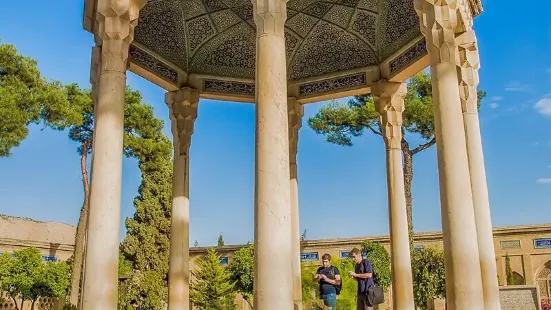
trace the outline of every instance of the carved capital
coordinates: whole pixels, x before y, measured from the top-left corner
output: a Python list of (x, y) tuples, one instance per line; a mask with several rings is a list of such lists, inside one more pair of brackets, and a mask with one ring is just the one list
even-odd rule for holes
[(99, 90), (99, 84), (101, 65), (101, 56), (102, 52), (100, 46), (96, 46), (92, 48), (91, 60), (90, 75), (90, 82), (92, 86), (91, 94), (94, 105), (95, 106), (97, 102), (98, 98)]
[(458, 26), (457, 32), (461, 32), (468, 31), (472, 30), (473, 26), (473, 19), (474, 21), (472, 10), (470, 9), (470, 5), (468, 0), (458, 0), (458, 7), (459, 13), (460, 23)]
[(302, 118), (304, 114), (304, 108), (302, 104), (298, 103), (296, 98), (291, 97), (287, 99), (288, 108), (289, 144), (289, 148), (290, 164), (296, 164), (296, 156), (298, 148), (299, 131), (302, 126)]
[(480, 67), (480, 62), (476, 37), (475, 33), (473, 30), (465, 32), (457, 36), (457, 66), (459, 85), (459, 89), (461, 100), (463, 113), (478, 113), (478, 99), (477, 90), (479, 83), (479, 78), (478, 71)]
[(191, 144), (191, 137), (194, 131), (194, 123), (197, 117), (197, 113), (199, 98), (199, 93), (197, 90), (189, 88), (183, 88), (179, 90), (166, 93), (165, 97), (165, 101), (169, 109), (173, 139), (173, 143), (176, 154), (183, 155), (187, 155)]
[(431, 61), (431, 65), (448, 62), (449, 63), (455, 63), (455, 50), (456, 46), (455, 39), (455, 34), (458, 24), (458, 0), (414, 0), (415, 9), (420, 19), (420, 29), (426, 39), (427, 47)]
[(96, 17), (97, 21), (97, 41), (101, 42), (102, 50), (102, 61), (101, 72), (115, 71), (116, 72), (126, 72), (127, 66), (129, 48), (134, 38), (134, 29), (138, 22), (139, 12), (145, 4), (147, 0), (98, 0)]
[(287, 13), (286, 6), (287, 0), (251, 0), (253, 5), (253, 13), (257, 31), (257, 37), (270, 34), (284, 37), (284, 27), (287, 17)]
[(375, 102), (375, 107), (380, 116), (380, 121), (383, 138), (387, 149), (401, 149), (402, 131), (402, 114), (405, 109), (404, 99), (407, 92), (407, 87), (406, 83), (390, 82), (383, 80), (374, 85), (372, 88), (372, 92)]

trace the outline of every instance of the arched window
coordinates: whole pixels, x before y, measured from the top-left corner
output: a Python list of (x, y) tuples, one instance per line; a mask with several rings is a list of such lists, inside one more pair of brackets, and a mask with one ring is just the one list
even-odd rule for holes
[(551, 298), (551, 261), (548, 261), (544, 266), (539, 272), (537, 276), (537, 280), (536, 281), (539, 288), (541, 298), (543, 299), (547, 299)]
[(516, 272), (513, 272), (513, 285), (523, 285), (525, 284), (525, 280), (523, 276)]

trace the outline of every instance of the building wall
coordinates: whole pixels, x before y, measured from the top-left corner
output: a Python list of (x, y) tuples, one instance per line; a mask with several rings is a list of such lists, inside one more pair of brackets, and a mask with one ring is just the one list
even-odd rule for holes
[(38, 248), (43, 255), (44, 259), (59, 260), (63, 261), (68, 259), (73, 253), (76, 228), (71, 225), (54, 222), (41, 222), (23, 218), (4, 216), (0, 214), (0, 252), (11, 252), (31, 247)]

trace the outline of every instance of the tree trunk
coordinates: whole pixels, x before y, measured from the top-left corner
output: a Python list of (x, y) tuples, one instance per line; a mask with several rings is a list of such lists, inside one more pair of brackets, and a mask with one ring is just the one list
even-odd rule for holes
[(34, 310), (36, 299), (34, 300), (32, 300), (31, 306), (31, 310)]
[(16, 298), (14, 296), (10, 296), (12, 299), (14, 303), (15, 307), (16, 310), (20, 310), (20, 309), (17, 302)]
[(410, 151), (408, 142), (404, 139), (402, 139), (401, 146), (402, 147), (403, 159), (404, 188), (405, 192), (406, 207), (407, 215), (408, 229), (410, 248), (410, 252), (414, 251), (413, 250), (413, 234), (412, 211), (412, 195), (411, 190), (413, 174), (413, 170), (412, 163), (413, 155), (412, 151)]
[(70, 303), (77, 306), (79, 306), (80, 288), (85, 250), (85, 246), (87, 226), (87, 222), (89, 210), (89, 196), (90, 190), (87, 167), (87, 159), (89, 150), (91, 146), (91, 140), (87, 140), (82, 144), (81, 166), (82, 180), (84, 192), (84, 199), (77, 227), (75, 239), (75, 247), (73, 257), (73, 266), (70, 291)]

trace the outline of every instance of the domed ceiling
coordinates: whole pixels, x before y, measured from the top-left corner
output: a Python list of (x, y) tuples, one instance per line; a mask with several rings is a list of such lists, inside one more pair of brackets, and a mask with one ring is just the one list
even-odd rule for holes
[[(285, 29), (288, 78), (292, 81), (377, 65), (383, 60), (413, 40), (420, 39), (418, 19), (413, 7), (413, 0), (289, 0), (287, 5), (288, 15)], [(130, 57), (139, 58), (139, 53), (148, 53), (185, 72), (220, 77), (240, 78), (254, 80), (255, 68), (255, 28), (251, 0), (149, 0), (141, 12), (135, 35), (135, 43), (141, 50), (133, 50)], [(156, 71), (162, 70), (160, 62)]]

